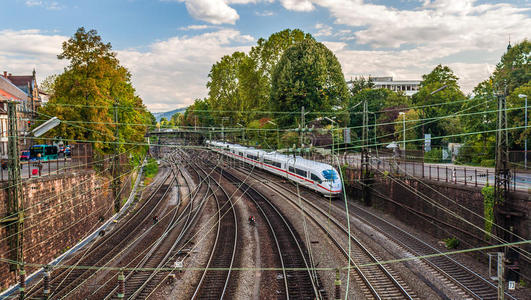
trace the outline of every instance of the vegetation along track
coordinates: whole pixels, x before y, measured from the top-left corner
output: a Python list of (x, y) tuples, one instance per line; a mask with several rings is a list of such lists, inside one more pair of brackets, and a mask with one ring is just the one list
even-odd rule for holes
[(237, 246), (238, 236), (238, 227), (237, 214), (229, 195), (219, 182), (215, 180), (198, 164), (196, 164), (197, 169), (202, 173), (200, 177), (210, 182), (214, 199), (216, 203), (216, 214), (217, 218), (213, 219), (216, 229), (214, 244), (205, 269), (201, 276), (199, 283), (191, 299), (217, 299), (230, 298), (229, 293), (229, 286), (233, 267), (238, 250)]
[[(345, 243), (334, 237), (335, 235), (327, 228), (323, 225), (327, 220), (343, 234), (348, 239), (349, 235), (346, 225), (331, 215), (325, 210), (319, 207), (304, 197), (300, 197), (301, 200), (313, 209), (312, 211), (305, 209), (304, 212), (318, 226), (324, 231), (348, 261), (350, 259), (350, 265), (355, 267), (355, 279), (366, 286), (362, 290), (366, 299), (413, 299), (417, 298), (416, 296), (399, 277), (395, 272), (378, 263), (380, 259), (377, 255), (373, 253), (358, 240), (354, 236), (350, 235), (351, 245), (351, 253), (350, 257)], [(252, 175), (255, 179), (260, 181), (264, 185), (278, 194), (285, 200), (292, 203), (294, 206), (299, 207), (294, 199), (299, 199), (299, 195), (290, 189), (263, 180), (263, 171), (257, 175)], [(325, 198), (312, 192), (312, 194), (321, 200)], [(377, 263), (369, 266), (359, 266), (366, 264), (371, 264)]]
[[(50, 298), (60, 298), (76, 288), (77, 286), (94, 273), (94, 270), (75, 268), (76, 265), (87, 266), (94, 266), (101, 265), (120, 252), (133, 235), (137, 234), (135, 229), (142, 223), (151, 222), (150, 217), (162, 198), (168, 191), (174, 179), (173, 176), (168, 176), (164, 179), (158, 180), (155, 184), (155, 188), (144, 202), (142, 206), (134, 212), (132, 216), (127, 219), (110, 233), (97, 241), (85, 251), (80, 251), (66, 263), (74, 266), (74, 268), (66, 268), (56, 269), (52, 274), (52, 278), (50, 282), (51, 295)], [(42, 280), (28, 290), (28, 298), (39, 297), (42, 293)], [(168, 168), (164, 168), (163, 174), (168, 174), (171, 172)]]
[(289, 222), (271, 202), (254, 188), (239, 179), (228, 171), (220, 169), (224, 177), (240, 188), (254, 203), (268, 224), (280, 258), (282, 274), (276, 278), (282, 278), (284, 289), (278, 296), (282, 299), (327, 299), (326, 293), (321, 287), (320, 280), (317, 274), (311, 271), (312, 267), (310, 263), (308, 252), (303, 243), (300, 237)]

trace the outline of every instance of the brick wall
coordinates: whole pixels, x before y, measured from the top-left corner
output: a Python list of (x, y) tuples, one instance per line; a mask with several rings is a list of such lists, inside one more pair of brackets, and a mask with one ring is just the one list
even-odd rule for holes
[[(71, 247), (100, 225), (113, 214), (113, 207), (112, 194), (109, 188), (109, 178), (100, 176), (91, 170), (83, 170), (74, 173), (43, 177), (23, 186), (25, 214), (24, 235), (24, 258), (27, 263), (45, 264)], [(15, 282), (14, 274), (10, 271), (7, 263), (0, 263), (0, 290), (4, 289)], [(0, 231), (1, 238), (0, 243), (1, 258), (8, 258), (9, 248), (6, 239), (6, 230), (2, 227)], [(0, 193), (0, 216), (6, 216), (6, 193), (4, 189)], [(128, 194), (131, 186), (130, 180), (123, 180), (125, 188), (122, 195)], [(27, 273), (30, 274), (35, 270), (30, 268)]]

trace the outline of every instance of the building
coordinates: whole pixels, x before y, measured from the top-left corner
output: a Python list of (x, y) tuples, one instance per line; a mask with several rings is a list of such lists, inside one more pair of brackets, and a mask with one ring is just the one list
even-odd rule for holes
[(26, 111), (30, 111), (32, 116), (34, 116), (36, 111), (41, 105), (41, 100), (40, 93), (37, 82), (36, 77), (36, 72), (37, 71), (33, 70), (32, 75), (13, 75), (10, 73), (8, 74), (5, 70), (3, 75), (5, 79), (6, 78), (14, 85), (18, 88), (26, 93), (27, 97), (26, 107)]
[[(393, 80), (393, 76), (383, 77), (374, 77), (370, 76), (369, 79), (372, 82), (374, 90), (375, 89), (385, 88), (397, 92), (403, 92), (405, 95), (410, 97), (416, 93), (417, 93), (420, 87), (420, 80)], [(352, 80), (346, 83), (351, 85)]]
[[(30, 98), (26, 92), (15, 85), (5, 76), (0, 76), (0, 153), (0, 157), (4, 158), (7, 157), (7, 132), (8, 128), (7, 123), (8, 116), (7, 115), (7, 101), (17, 101), (18, 132), (20, 136), (25, 136), (29, 130), (28, 120), (29, 122), (33, 116), (32, 110), (30, 108)], [(21, 149), (25, 149), (29, 147), (30, 141), (25, 138), (22, 138), (19, 143)]]

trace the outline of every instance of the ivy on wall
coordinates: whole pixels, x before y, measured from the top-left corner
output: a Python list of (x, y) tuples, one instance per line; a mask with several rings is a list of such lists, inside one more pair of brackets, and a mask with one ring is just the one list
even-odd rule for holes
[(485, 228), (486, 234), (485, 238), (489, 240), (492, 232), (492, 228), (494, 220), (494, 214), (493, 210), (495, 201), (495, 198), (494, 187), (487, 184), (488, 185), (483, 188), (482, 188), (481, 192), (484, 198), (484, 208)]

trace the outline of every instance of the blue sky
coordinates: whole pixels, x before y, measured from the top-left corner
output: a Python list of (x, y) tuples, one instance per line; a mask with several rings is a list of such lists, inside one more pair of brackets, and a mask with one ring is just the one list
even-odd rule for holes
[(98, 31), (105, 41), (111, 42), (121, 62), (132, 71), (134, 87), (152, 111), (163, 111), (188, 105), (196, 98), (205, 97), (207, 77), (210, 66), (222, 57), (237, 50), (248, 51), (258, 39), (287, 28), (297, 28), (310, 33), (334, 52), (342, 65), (346, 78), (362, 75), (389, 75), (399, 79), (418, 79), (440, 63), (448, 65), (458, 74), (463, 91), (470, 92), (476, 84), (489, 76), (504, 51), (510, 36), (513, 43), (529, 37), (531, 3), (527, 1), (431, 0), (342, 0), (140, 0), (2, 0), (0, 35), (0, 69), (15, 74), (29, 74), (35, 67), (40, 80), (52, 74), (61, 72), (65, 63), (56, 59), (62, 43), (81, 26)]

